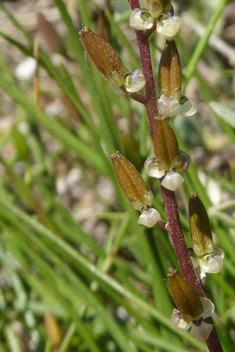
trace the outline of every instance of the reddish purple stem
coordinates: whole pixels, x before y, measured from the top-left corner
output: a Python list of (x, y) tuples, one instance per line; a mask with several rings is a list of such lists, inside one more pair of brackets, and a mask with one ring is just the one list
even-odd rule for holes
[(195, 288), (200, 296), (204, 296), (201, 284), (197, 277), (193, 267), (192, 261), (191, 261), (187, 245), (184, 236), (179, 216), (177, 203), (176, 201), (174, 192), (167, 189), (161, 186), (163, 198), (165, 206), (165, 209), (169, 223), (169, 232), (173, 242), (178, 259), (182, 270), (183, 274), (188, 280)]
[(152, 136), (154, 133), (155, 117), (158, 116), (157, 100), (154, 80), (151, 60), (149, 44), (148, 38), (150, 34), (149, 30), (145, 32), (141, 31), (136, 31), (137, 38), (139, 45), (141, 59), (142, 67), (146, 82), (146, 88), (145, 86), (146, 94), (146, 101), (145, 105), (149, 121)]
[[(169, 225), (169, 229), (168, 230), (172, 239), (175, 249), (183, 274), (195, 288), (200, 296), (204, 297), (202, 286), (196, 275), (195, 271), (192, 264), (186, 242), (185, 240), (181, 223), (179, 216), (177, 202), (176, 203), (175, 193), (161, 186), (164, 203)], [(142, 67), (146, 82), (146, 101), (145, 105), (149, 121), (152, 137), (154, 134), (154, 119), (158, 114), (158, 108), (155, 85), (153, 74), (149, 44), (148, 39), (153, 30), (140, 31), (136, 31), (137, 38), (140, 52)], [(223, 352), (215, 327), (206, 341), (208, 348), (210, 352)], [(132, 9), (140, 8), (139, 0), (128, 0)], [(206, 322), (213, 324), (211, 317)]]
[[(146, 100), (145, 105), (149, 121), (152, 137), (154, 133), (154, 119), (158, 114), (157, 101), (155, 85), (152, 66), (151, 57), (148, 38), (156, 28), (154, 27), (145, 31), (140, 31), (136, 30), (136, 34), (139, 47), (142, 67), (146, 82), (146, 88), (145, 86), (146, 93), (146, 97), (145, 95)], [(132, 9), (139, 8), (139, 0), (129, 0), (130, 5)]]

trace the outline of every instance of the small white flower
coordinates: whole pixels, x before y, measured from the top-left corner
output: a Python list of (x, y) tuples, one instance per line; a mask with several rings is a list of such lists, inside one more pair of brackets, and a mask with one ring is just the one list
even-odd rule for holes
[(171, 117), (175, 115), (180, 113), (181, 109), (181, 106), (179, 102), (176, 98), (164, 94), (159, 98), (158, 103), (158, 109), (159, 113), (167, 117)]
[(161, 185), (168, 189), (172, 191), (175, 191), (184, 181), (183, 177), (178, 173), (173, 171), (168, 171), (168, 172), (165, 177), (161, 183)]
[(134, 9), (131, 14), (129, 19), (129, 23), (131, 27), (137, 30), (146, 30), (152, 28), (154, 23), (154, 20), (152, 16), (148, 10), (143, 8), (142, 9), (138, 8)]
[(136, 92), (140, 90), (144, 87), (146, 83), (145, 78), (143, 72), (139, 69), (135, 70), (135, 71), (127, 73), (124, 78), (124, 85), (128, 93), (129, 92)]
[(184, 116), (191, 116), (195, 114), (197, 110), (195, 105), (192, 100), (185, 96), (182, 96), (179, 101), (175, 98), (174, 97), (163, 94), (158, 100), (158, 109), (159, 113), (167, 117), (171, 117), (177, 114)]
[(195, 114), (197, 110), (196, 106), (195, 105), (192, 100), (191, 101), (188, 97), (182, 96), (179, 101), (179, 103), (181, 106), (181, 108), (179, 114), (183, 116), (191, 116)]
[(144, 166), (147, 172), (150, 177), (159, 178), (163, 177), (165, 175), (164, 179), (161, 181), (161, 185), (168, 189), (172, 191), (175, 191), (184, 181), (183, 177), (178, 173), (174, 171), (174, 169), (167, 170), (163, 170), (158, 166), (158, 162), (155, 156), (151, 157), (146, 160)]
[(205, 253), (205, 254), (201, 256), (197, 256), (195, 252), (191, 255), (191, 259), (194, 267), (199, 273), (200, 279), (204, 280), (206, 276), (206, 273), (219, 273), (222, 269), (223, 264), (223, 260), (225, 256), (224, 252), (221, 248), (215, 247), (214, 247), (212, 252), (208, 253)]
[(157, 31), (158, 33), (168, 37), (173, 37), (177, 33), (179, 29), (181, 24), (181, 20), (180, 17), (174, 16), (171, 15), (169, 11), (168, 13), (162, 15), (158, 18), (157, 25)]
[(138, 223), (148, 227), (153, 227), (161, 218), (160, 214), (156, 209), (152, 208), (144, 208), (142, 211), (140, 216), (138, 220)]
[(214, 305), (210, 300), (203, 297), (200, 297), (203, 307), (203, 311), (201, 315), (196, 319), (189, 320), (185, 320), (180, 312), (176, 309), (173, 310), (171, 317), (171, 323), (177, 330), (182, 331), (186, 331), (190, 329), (190, 334), (197, 338), (201, 340), (206, 340), (209, 336), (213, 328), (212, 324), (205, 323), (203, 320), (211, 316), (214, 312)]
[(160, 178), (164, 176), (165, 174), (165, 170), (161, 170), (158, 166), (157, 161), (155, 156), (153, 157), (151, 157), (146, 160), (144, 166), (149, 176), (155, 178)]

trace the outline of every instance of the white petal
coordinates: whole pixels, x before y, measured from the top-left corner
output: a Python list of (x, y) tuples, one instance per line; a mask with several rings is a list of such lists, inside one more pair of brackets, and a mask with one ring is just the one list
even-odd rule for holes
[(140, 90), (144, 87), (146, 83), (145, 78), (143, 72), (139, 69), (135, 70), (135, 71), (127, 73), (124, 78), (124, 85), (127, 91), (130, 92), (136, 92)]
[(218, 256), (220, 256), (223, 260), (225, 256), (225, 255), (224, 251), (220, 248), (218, 247), (214, 247), (214, 251), (217, 257)]
[(213, 256), (209, 258), (208, 259), (204, 270), (204, 267), (203, 266), (203, 270), (208, 273), (219, 273), (222, 269), (223, 264), (223, 260), (222, 257), (218, 256)]
[(157, 31), (158, 33), (168, 37), (173, 37), (178, 31), (180, 27), (181, 21), (180, 17), (168, 15), (169, 14), (165, 14), (165, 15), (160, 16), (157, 22)]
[(181, 107), (178, 100), (175, 98), (164, 94), (159, 98), (158, 103), (158, 109), (159, 113), (167, 117), (171, 117), (179, 113), (180, 113)]
[(206, 273), (217, 273), (221, 271), (222, 269), (223, 264), (224, 254), (223, 250), (217, 247), (215, 247), (214, 249), (213, 247), (213, 252), (207, 254), (201, 257), (200, 260), (199, 259), (201, 269)]
[(179, 102), (181, 106), (181, 110), (180, 110), (179, 114), (183, 116), (191, 116), (195, 114), (197, 110), (197, 109), (193, 101), (186, 97), (181, 97), (180, 101)]
[(148, 158), (145, 162), (144, 166), (147, 172), (150, 177), (159, 178), (163, 177), (165, 173), (165, 170), (162, 170), (158, 167), (156, 157), (154, 156), (155, 157)]
[(138, 223), (148, 227), (153, 227), (161, 218), (160, 214), (157, 210), (153, 208), (149, 208), (149, 209), (144, 210), (140, 216), (138, 220)]
[(200, 340), (206, 340), (209, 336), (212, 330), (213, 330), (213, 326), (212, 324), (208, 324), (204, 322), (201, 322), (200, 326), (196, 326), (194, 323), (190, 331), (190, 334)]
[(170, 172), (172, 173), (167, 174), (161, 183), (161, 185), (168, 189), (172, 191), (175, 191), (184, 181), (183, 177), (179, 174), (175, 172)]
[(185, 331), (189, 330), (192, 324), (190, 323), (189, 323), (182, 318), (180, 313), (177, 309), (173, 309), (173, 311), (171, 317), (171, 325), (177, 329), (177, 330), (181, 331)]
[(202, 297), (200, 298), (203, 306), (203, 309), (202, 318), (205, 319), (209, 317), (213, 314), (215, 310), (215, 306), (214, 306), (213, 302), (208, 299), (204, 297)]
[(138, 8), (134, 10), (133, 10), (131, 14), (129, 19), (129, 23), (131, 27), (137, 30), (144, 30), (149, 29), (153, 27), (153, 18), (149, 11), (146, 9), (142, 9)]

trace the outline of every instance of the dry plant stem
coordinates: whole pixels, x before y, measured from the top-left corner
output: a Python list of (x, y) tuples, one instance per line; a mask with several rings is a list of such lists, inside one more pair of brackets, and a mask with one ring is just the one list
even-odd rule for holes
[[(161, 187), (166, 212), (168, 220), (167, 229), (169, 232), (173, 242), (175, 249), (183, 274), (196, 289), (200, 296), (204, 296), (202, 286), (195, 273), (190, 257), (179, 216), (177, 203), (175, 197), (175, 193), (163, 187)], [(140, 52), (142, 67), (146, 82), (146, 101), (145, 105), (150, 125), (152, 136), (154, 131), (154, 118), (158, 116), (158, 109), (156, 93), (152, 67), (150, 51), (148, 40), (149, 36), (152, 32), (150, 29), (150, 32), (146, 31), (144, 32), (140, 31), (136, 31), (137, 38)], [(214, 328), (206, 342), (210, 352), (223, 352), (215, 327)], [(140, 7), (139, 0), (128, 0), (132, 9), (133, 10)], [(213, 324), (211, 317), (207, 322)]]

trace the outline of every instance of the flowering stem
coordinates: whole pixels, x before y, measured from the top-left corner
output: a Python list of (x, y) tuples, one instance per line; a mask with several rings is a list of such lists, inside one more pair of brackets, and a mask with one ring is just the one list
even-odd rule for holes
[[(161, 186), (166, 213), (168, 220), (168, 224), (157, 224), (160, 226), (168, 230), (172, 239), (175, 249), (183, 274), (193, 286), (202, 298), (204, 295), (201, 283), (198, 279), (192, 264), (187, 245), (185, 240), (181, 223), (179, 216), (177, 202), (176, 203), (175, 193)], [(158, 115), (158, 106), (154, 79), (153, 74), (149, 44), (148, 38), (152, 32), (150, 29), (145, 31), (136, 31), (139, 48), (142, 67), (146, 82), (146, 100), (145, 105), (149, 121), (151, 132), (153, 137), (154, 131), (155, 119)], [(210, 352), (223, 352), (215, 327), (206, 341), (208, 348)], [(128, 0), (132, 9), (133, 10), (140, 7), (139, 0)], [(211, 317), (206, 322), (213, 324)]]
[[(152, 33), (155, 29), (155, 25), (151, 29), (144, 31), (140, 31), (136, 30), (136, 34), (139, 47), (142, 67), (146, 82), (146, 87), (145, 85), (146, 93), (146, 97), (145, 95), (146, 100), (145, 105), (149, 121), (151, 132), (153, 137), (154, 129), (154, 119), (158, 114), (157, 101), (155, 85), (153, 73), (152, 66), (150, 51), (148, 38)], [(139, 0), (129, 0), (130, 5), (133, 10), (140, 7)]]

